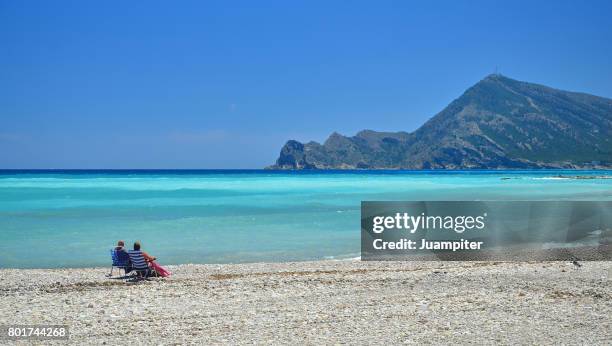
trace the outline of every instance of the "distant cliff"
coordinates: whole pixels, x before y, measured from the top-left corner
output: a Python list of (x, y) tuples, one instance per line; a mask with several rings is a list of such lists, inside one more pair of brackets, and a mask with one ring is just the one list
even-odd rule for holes
[(612, 168), (612, 100), (586, 94), (559, 90), (540, 85), (517, 81), (500, 75), (490, 75), (470, 88), (466, 92), (414, 132), (380, 132), (365, 130), (352, 137), (347, 137), (334, 132), (323, 144), (311, 142), (305, 144), (292, 140), (285, 144), (275, 165), (268, 167), (274, 169), (492, 169), (515, 168)]

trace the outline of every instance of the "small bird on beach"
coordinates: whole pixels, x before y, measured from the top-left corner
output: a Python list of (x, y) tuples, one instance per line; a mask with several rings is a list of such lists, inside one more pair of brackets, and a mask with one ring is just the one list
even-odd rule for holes
[(579, 268), (583, 266), (576, 260), (573, 260), (572, 263), (575, 267)]

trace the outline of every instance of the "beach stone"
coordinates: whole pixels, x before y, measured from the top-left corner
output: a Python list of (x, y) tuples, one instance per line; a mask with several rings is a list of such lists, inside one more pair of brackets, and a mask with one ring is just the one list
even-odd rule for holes
[[(467, 339), (483, 344), (602, 344), (602, 340), (610, 340), (609, 317), (612, 313), (612, 287), (601, 275), (608, 272), (612, 264), (605, 262), (590, 262), (570, 275), (561, 272), (564, 263), (544, 263), (396, 262), (322, 261), (318, 262), (170, 266), (173, 277), (137, 284), (110, 281), (100, 269), (79, 269), (79, 275), (71, 276), (60, 270), (38, 270), (0, 271), (3, 279), (0, 283), (0, 324), (58, 322), (71, 326), (70, 344), (124, 344), (127, 340), (135, 344), (362, 344), (436, 343), (465, 344)], [(516, 316), (531, 321), (522, 324)]]

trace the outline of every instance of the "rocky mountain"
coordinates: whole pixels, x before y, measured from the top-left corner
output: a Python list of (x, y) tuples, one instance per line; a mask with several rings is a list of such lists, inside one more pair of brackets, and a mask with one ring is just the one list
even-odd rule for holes
[(466, 92), (414, 132), (380, 132), (365, 130), (350, 138), (334, 132), (323, 144), (315, 142), (303, 143), (291, 140), (285, 144), (275, 165), (268, 167), (274, 169), (492, 169), (515, 168), (612, 168), (612, 100), (587, 94), (559, 90), (544, 86), (515, 80), (497, 74), (488, 76), (470, 88)]

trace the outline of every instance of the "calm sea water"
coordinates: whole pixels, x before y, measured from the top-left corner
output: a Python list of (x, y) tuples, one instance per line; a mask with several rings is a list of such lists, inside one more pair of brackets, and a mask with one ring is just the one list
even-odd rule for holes
[(0, 267), (35, 268), (97, 266), (109, 265), (109, 250), (119, 238), (129, 243), (139, 239), (147, 252), (158, 257), (161, 264), (192, 263), (216, 263), (303, 260), (358, 257), (359, 253), (360, 201), (368, 200), (612, 200), (612, 179), (559, 179), (556, 175), (612, 176), (612, 171), (435, 171), (336, 171), (314, 172), (230, 171), (0, 171)]

